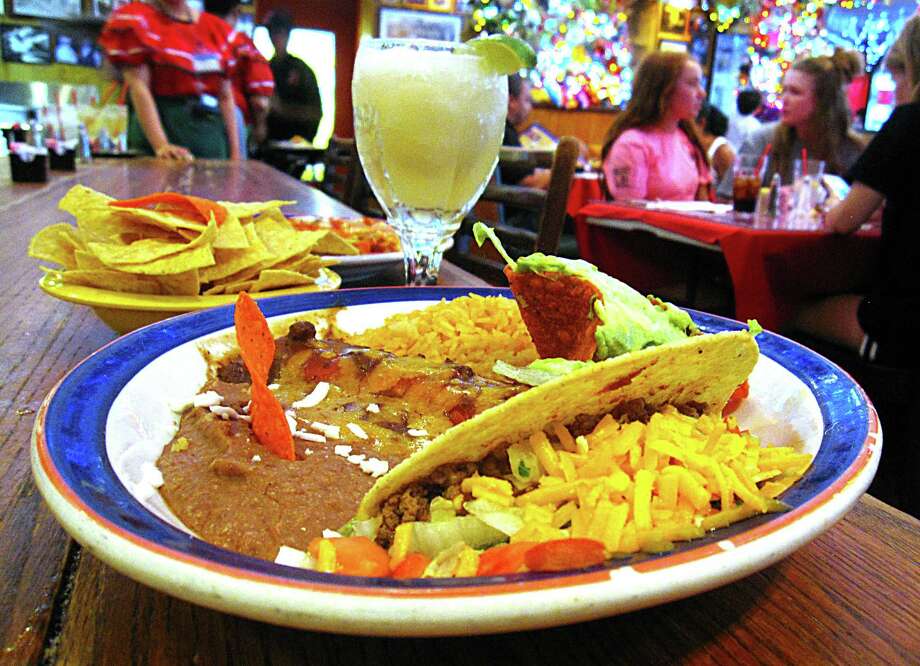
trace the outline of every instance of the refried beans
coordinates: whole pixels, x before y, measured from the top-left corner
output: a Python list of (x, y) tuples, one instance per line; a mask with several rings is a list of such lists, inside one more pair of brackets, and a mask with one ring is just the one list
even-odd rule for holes
[[(307, 321), (293, 324), (287, 336), (276, 340), (276, 354), (268, 382), (286, 410), (293, 410), (299, 432), (309, 433), (310, 441), (295, 437), (295, 461), (281, 460), (259, 444), (244, 417), (249, 397), (249, 376), (238, 356), (221, 361), (201, 393), (212, 391), (220, 397), (219, 411), (230, 408), (232, 418), (223, 419), (209, 407), (190, 407), (183, 415), (178, 433), (157, 462), (165, 481), (159, 492), (182, 523), (206, 541), (228, 549), (266, 559), (274, 559), (281, 544), (305, 550), (311, 539), (321, 535), (324, 528), (346, 524), (376, 479), (360, 463), (369, 460), (391, 467), (450, 427), (524, 390), (522, 386), (480, 378), (468, 367), (452, 363), (432, 363), (419, 357), (401, 358), (388, 353), (315, 338), (315, 329)], [(291, 407), (313, 392), (323, 382), (329, 391), (314, 407)]]

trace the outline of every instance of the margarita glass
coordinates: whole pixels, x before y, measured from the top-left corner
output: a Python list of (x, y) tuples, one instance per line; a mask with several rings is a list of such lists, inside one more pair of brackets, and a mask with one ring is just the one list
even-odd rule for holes
[(437, 279), (443, 244), (457, 229), (463, 218), (481, 194), (497, 162), (507, 111), (507, 77), (494, 71), (482, 56), (464, 51), (462, 44), (410, 39), (364, 39), (358, 51), (352, 84), (357, 151), (371, 187), (402, 243), (408, 285), (433, 284)]

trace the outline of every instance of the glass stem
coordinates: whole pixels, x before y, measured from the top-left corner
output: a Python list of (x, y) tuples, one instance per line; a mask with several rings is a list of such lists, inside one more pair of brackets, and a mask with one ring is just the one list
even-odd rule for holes
[(404, 250), (404, 263), (406, 278), (406, 284), (412, 286), (425, 286), (437, 284), (441, 260), (443, 253), (439, 241), (434, 243), (420, 242), (415, 239), (409, 239), (401, 236), (401, 240)]
[(403, 248), (406, 284), (412, 286), (423, 286), (436, 284), (446, 239), (450, 238), (457, 229), (461, 217), (461, 213), (448, 213), (438, 210), (427, 210), (413, 209), (397, 206), (387, 220), (398, 233)]

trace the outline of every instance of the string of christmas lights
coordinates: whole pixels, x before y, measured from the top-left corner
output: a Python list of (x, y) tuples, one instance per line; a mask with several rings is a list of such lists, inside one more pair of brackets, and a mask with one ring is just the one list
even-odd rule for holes
[[(474, 32), (487, 34), (504, 33), (522, 38), (533, 46), (537, 54), (537, 67), (530, 73), (535, 99), (566, 109), (623, 106), (631, 95), (633, 71), (626, 27), (627, 14), (612, 0), (479, 0), (472, 4), (471, 26)], [(768, 106), (778, 106), (784, 74), (797, 57), (832, 54), (835, 46), (828, 31), (827, 16), (832, 8), (836, 41), (851, 45), (864, 54), (868, 71), (879, 64), (911, 11), (903, 5), (889, 10), (891, 0), (698, 0), (706, 16), (719, 32), (736, 29), (735, 22), (743, 22), (742, 32), (751, 32), (748, 53), (751, 63), (749, 81), (744, 82), (762, 91)]]
[(616, 9), (615, 3), (601, 0), (539, 3), (534, 0), (482, 0), (473, 4), (471, 23), (474, 32), (489, 34), (503, 32), (528, 41), (537, 53), (537, 66), (530, 76), (536, 101), (543, 101), (567, 109), (623, 106), (631, 94), (633, 72), (626, 28), (626, 14)]

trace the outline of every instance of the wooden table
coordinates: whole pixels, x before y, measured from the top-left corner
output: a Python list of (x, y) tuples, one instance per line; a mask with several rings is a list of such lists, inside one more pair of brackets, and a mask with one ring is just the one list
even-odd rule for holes
[[(0, 459), (0, 640), (0, 663), (124, 664), (249, 663), (295, 664), (414, 663), (464, 664), (557, 662), (566, 664), (653, 663), (906, 663), (920, 656), (920, 620), (917, 603), (920, 586), (920, 522), (867, 496), (834, 528), (780, 563), (736, 583), (696, 597), (624, 616), (547, 630), (472, 639), (403, 639), (357, 638), (280, 628), (202, 608), (146, 588), (112, 570), (72, 541), (54, 521), (33, 485), (29, 464), (29, 439), (35, 410), (46, 393), (76, 363), (115, 337), (87, 308), (56, 301), (39, 292), (37, 263), (25, 257), (28, 239), (42, 226), (62, 219), (55, 202), (77, 180), (119, 196), (132, 196), (167, 187), (230, 199), (295, 198), (302, 213), (340, 214), (342, 206), (301, 184), (254, 161), (236, 166), (212, 162), (172, 168), (149, 160), (97, 164), (70, 177), (55, 177), (44, 186), (16, 186), (0, 182), (0, 252), (7, 282), (2, 293), (0, 377), (4, 454)], [(449, 264), (441, 273), (444, 284), (484, 284)]]

